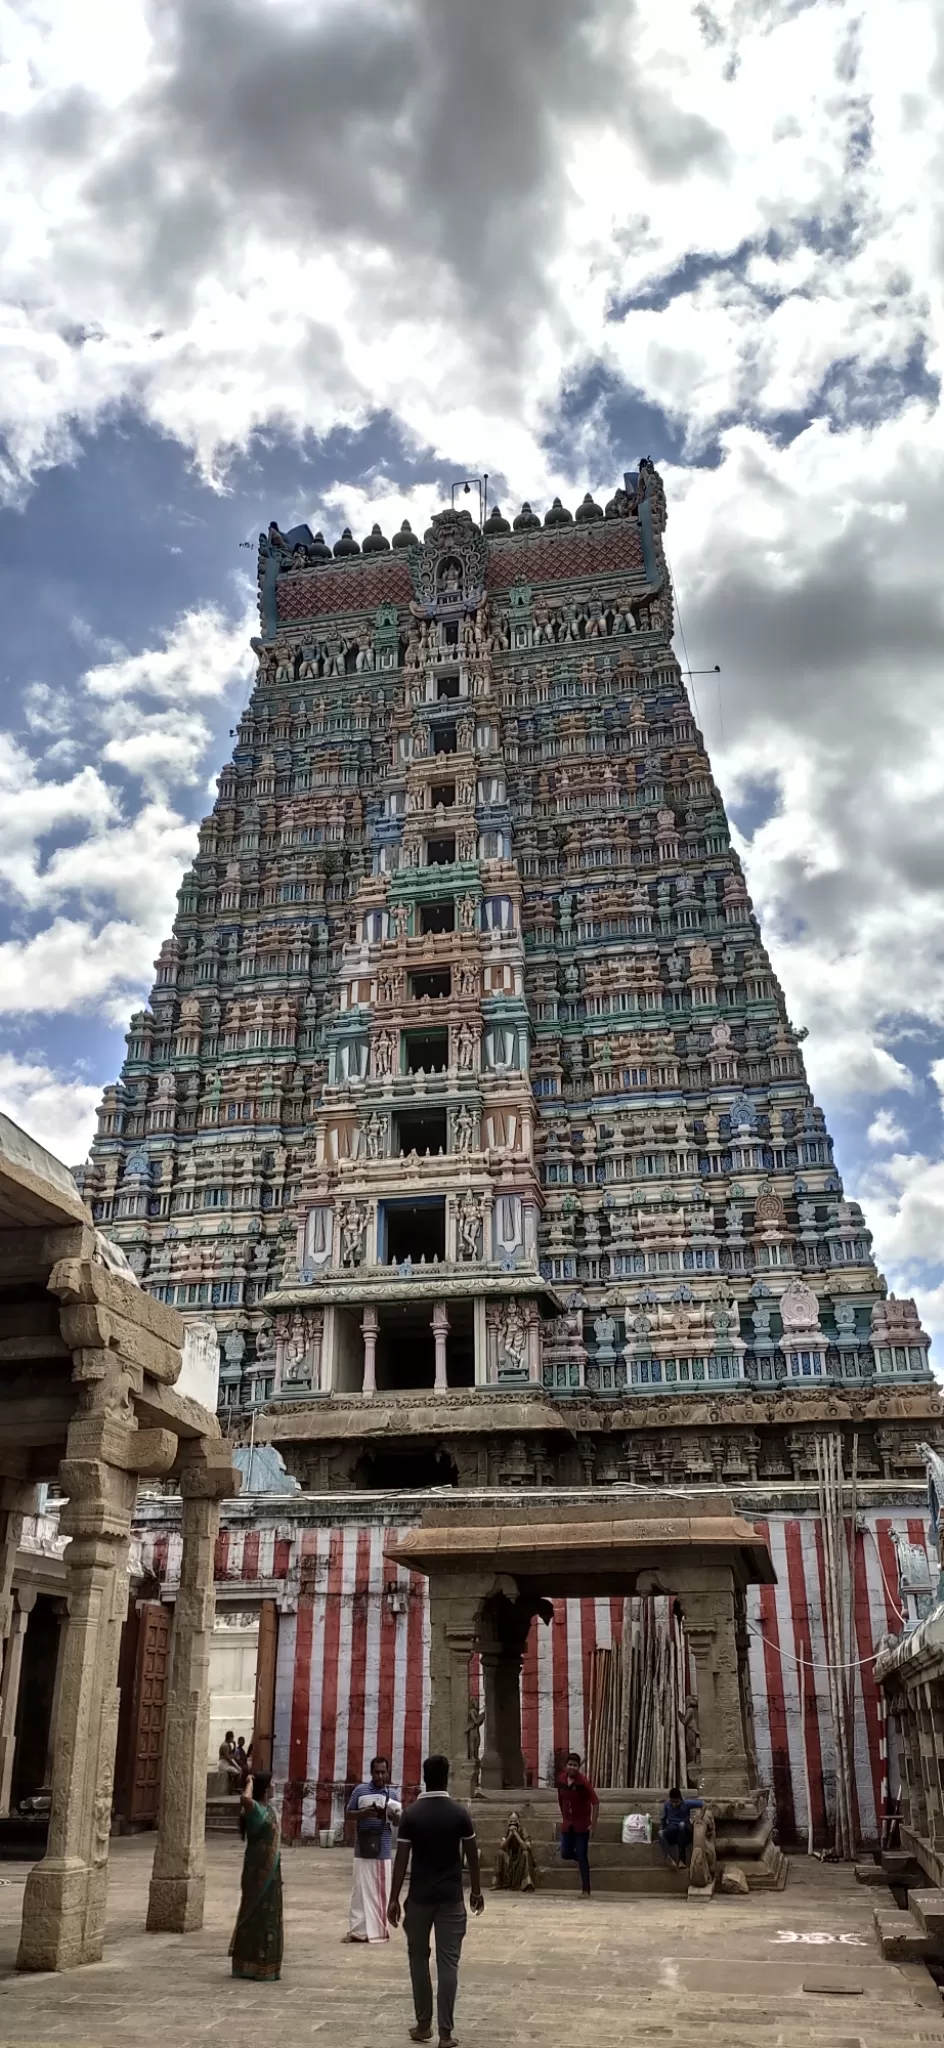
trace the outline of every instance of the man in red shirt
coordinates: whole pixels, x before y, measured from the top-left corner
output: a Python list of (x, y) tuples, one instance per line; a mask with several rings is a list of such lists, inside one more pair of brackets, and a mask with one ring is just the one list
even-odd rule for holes
[(599, 1806), (598, 1795), (581, 1768), (581, 1759), (578, 1753), (572, 1751), (566, 1759), (565, 1772), (557, 1787), (562, 1820), (561, 1853), (563, 1859), (577, 1862), (580, 1873), (582, 1897), (589, 1898), (591, 1894), (589, 1855), (589, 1839), (596, 1822)]

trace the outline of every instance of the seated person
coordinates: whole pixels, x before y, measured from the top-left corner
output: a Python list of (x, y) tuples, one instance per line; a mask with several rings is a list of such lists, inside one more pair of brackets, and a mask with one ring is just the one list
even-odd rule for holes
[(527, 1891), (535, 1890), (535, 1861), (530, 1839), (516, 1811), (512, 1811), (509, 1817), (508, 1827), (497, 1855), (491, 1888)]
[(233, 1731), (226, 1731), (223, 1741), (220, 1745), (218, 1754), (220, 1770), (229, 1773), (235, 1780), (242, 1781), (243, 1775), (242, 1768), (238, 1760), (235, 1740)]
[(663, 1808), (661, 1824), (658, 1833), (658, 1840), (664, 1856), (672, 1867), (679, 1868), (682, 1863), (688, 1864), (691, 1851), (692, 1839), (691, 1812), (703, 1806), (703, 1800), (685, 1798), (678, 1787), (672, 1787)]

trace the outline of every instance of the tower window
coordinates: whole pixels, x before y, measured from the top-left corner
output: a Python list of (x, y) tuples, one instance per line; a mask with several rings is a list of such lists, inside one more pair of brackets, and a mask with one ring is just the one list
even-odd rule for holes
[(454, 835), (446, 837), (431, 839), (426, 842), (426, 862), (427, 866), (452, 864), (456, 857), (456, 840)]
[(455, 928), (455, 903), (453, 898), (438, 902), (426, 903), (420, 906), (419, 921), (419, 928), (421, 935), (453, 932)]

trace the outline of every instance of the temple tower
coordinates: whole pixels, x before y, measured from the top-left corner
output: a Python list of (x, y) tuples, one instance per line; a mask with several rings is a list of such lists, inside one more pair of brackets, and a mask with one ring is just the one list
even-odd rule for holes
[(306, 527), (260, 536), (258, 678), (160, 959), (149, 1007), (132, 1019), (121, 1082), (106, 1092), (84, 1190), (150, 1292), (221, 1332), (223, 1407), (272, 1438), (307, 1488), (591, 1484), (630, 1479), (779, 1487), (815, 1472), (814, 1434), (827, 1420), (856, 1433), (862, 1478), (908, 1478), (937, 1407), (915, 1305), (887, 1298), (860, 1207), (847, 1199), (749, 896), (675, 654), (662, 481), (645, 458), (607, 502), (475, 522), (466, 511), (437, 513), (424, 537), (343, 534), (332, 550)]

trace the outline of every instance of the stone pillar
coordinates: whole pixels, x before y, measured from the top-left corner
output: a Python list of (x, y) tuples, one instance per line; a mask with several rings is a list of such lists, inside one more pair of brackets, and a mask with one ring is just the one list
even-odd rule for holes
[(480, 1296), (475, 1298), (473, 1304), (474, 1326), (474, 1381), (476, 1386), (487, 1385), (489, 1376), (488, 1365), (488, 1340), (485, 1299)]
[(48, 1743), (44, 1779), (46, 1783), (50, 1782), (53, 1767), (57, 1726), (62, 1683), (63, 1655), (66, 1636), (66, 1620), (68, 1613), (68, 1602), (64, 1599), (57, 1599), (54, 1603), (54, 1609), (59, 1625), (56, 1662), (50, 1717)]
[(447, 1357), (447, 1340), (450, 1326), (446, 1301), (438, 1301), (434, 1303), (431, 1324), (434, 1336), (435, 1352), (435, 1374), (434, 1385), (436, 1391), (445, 1391), (448, 1386)]
[[(702, 1751), (698, 1775), (699, 1787), (710, 1795), (737, 1796), (750, 1792), (757, 1781), (752, 1755), (748, 1753), (740, 1682), (735, 1589), (730, 1571), (711, 1571), (709, 1583), (700, 1584), (697, 1591), (679, 1587), (685, 1631), (694, 1658), (697, 1676), (698, 1727)], [(698, 1578), (709, 1581), (708, 1572)]]
[(521, 1699), (520, 1690), (522, 1650), (504, 1643), (498, 1650), (482, 1651), (485, 1715), (481, 1776), (482, 1785), (492, 1790), (510, 1786), (523, 1787), (525, 1783), (525, 1768), (521, 1743)]
[(5, 1649), (13, 1628), (13, 1578), (22, 1531), (24, 1515), (35, 1507), (35, 1489), (22, 1485), (17, 1479), (0, 1479), (0, 1717), (5, 1686)]
[(499, 1701), (500, 1687), (498, 1675), (502, 1659), (501, 1649), (493, 1648), (481, 1652), (481, 1665), (484, 1699), (484, 1719), (480, 1757), (480, 1782), (486, 1789), (501, 1789), (503, 1781), (500, 1735), (500, 1720)]
[(181, 1454), (182, 1540), (181, 1575), (174, 1616), (171, 1677), (165, 1729), (158, 1833), (151, 1879), (146, 1926), (149, 1931), (191, 1932), (202, 1927), (204, 1918), (206, 1794), (210, 1710), (209, 1663), (215, 1612), (214, 1558), (221, 1499), (235, 1494), (238, 1484), (228, 1447), (219, 1439), (206, 1438), (188, 1441)]
[(484, 1691), (485, 1717), (481, 1780), (484, 1787), (495, 1789), (525, 1786), (525, 1769), (521, 1741), (521, 1667), (534, 1609), (532, 1604), (524, 1599), (513, 1600), (502, 1592), (492, 1595), (484, 1607), (480, 1632)]
[(470, 1661), (479, 1644), (479, 1620), (483, 1598), (489, 1582), (476, 1576), (431, 1572), (429, 1579), (430, 1626), (430, 1752), (442, 1752), (450, 1758), (450, 1788), (455, 1799), (468, 1800), (478, 1779), (480, 1720), (470, 1683)]
[(10, 1633), (7, 1641), (3, 1670), (3, 1692), (0, 1704), (0, 1814), (9, 1813), (15, 1749), (15, 1733), (22, 1669), (22, 1656), (29, 1616), (35, 1605), (36, 1589), (23, 1587), (17, 1589)]
[(379, 1316), (377, 1308), (372, 1306), (364, 1306), (361, 1328), (364, 1342), (364, 1358), (362, 1392), (366, 1395), (376, 1392), (376, 1350), (379, 1327)]
[(18, 1969), (55, 1970), (100, 1960), (103, 1952), (109, 1840), (119, 1699), (117, 1677), (121, 1628), (128, 1606), (127, 1562), (131, 1515), (136, 1489), (135, 1476), (94, 1460), (66, 1459), (61, 1468), (61, 1482), (68, 1499), (59, 1526), (71, 1539), (65, 1553), (68, 1606), (62, 1657), (62, 1678), (52, 1780), (52, 1803), (46, 1856), (30, 1871), (25, 1891)]

